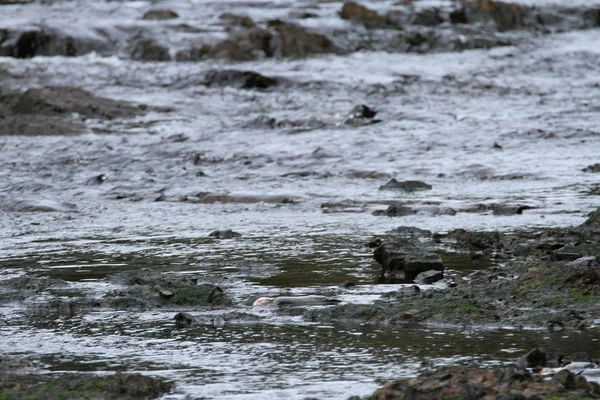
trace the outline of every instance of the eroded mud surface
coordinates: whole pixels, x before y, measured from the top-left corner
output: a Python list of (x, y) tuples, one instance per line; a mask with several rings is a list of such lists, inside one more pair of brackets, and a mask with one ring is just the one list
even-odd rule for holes
[[(363, 2), (361, 6), (332, 1), (279, 2), (115, 1), (0, 2), (0, 266), (0, 351), (19, 376), (123, 372), (138, 373), (175, 383), (167, 398), (343, 398), (368, 395), (387, 380), (413, 377), (439, 366), (491, 367), (510, 364), (536, 346), (566, 355), (585, 352), (596, 367), (600, 352), (595, 275), (576, 275), (575, 258), (599, 255), (597, 233), (573, 233), (598, 206), (599, 180), (600, 19), (598, 2), (521, 1), (517, 3), (420, 0), (411, 6), (390, 2)], [(426, 238), (413, 228), (409, 239), (445, 265), (445, 281), (421, 285), (381, 278), (381, 267), (372, 256), (378, 239), (388, 245), (409, 232), (400, 225), (432, 231)], [(256, 297), (322, 295), (342, 301), (340, 305), (280, 309), (251, 307)], [(545, 291), (565, 290), (563, 299), (537, 297)], [(506, 303), (512, 289), (524, 295)], [(448, 309), (432, 312), (435, 303), (443, 302)], [(599, 380), (590, 366), (588, 380)]]

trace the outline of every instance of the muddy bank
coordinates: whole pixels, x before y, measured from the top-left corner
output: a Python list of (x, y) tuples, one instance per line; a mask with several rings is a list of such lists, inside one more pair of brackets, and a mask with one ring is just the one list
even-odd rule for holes
[(436, 251), (442, 245), (467, 253), (471, 259), (491, 259), (495, 263), (493, 267), (465, 274), (458, 271), (444, 271), (446, 278), (440, 287), (424, 291), (417, 288), (403, 288), (372, 305), (345, 304), (324, 309), (306, 311), (306, 316), (313, 321), (333, 321), (375, 324), (442, 323), (457, 325), (478, 325), (543, 327), (555, 333), (567, 329), (598, 328), (597, 302), (600, 295), (600, 227), (597, 209), (583, 225), (569, 229), (552, 229), (537, 231), (520, 231), (511, 233), (454, 231), (441, 235), (434, 235), (424, 238), (422, 231), (416, 238), (408, 229), (395, 232), (406, 236), (387, 237), (374, 253), (382, 269), (382, 278), (393, 279), (400, 275), (399, 282), (411, 282), (421, 273), (443, 271), (444, 267)]

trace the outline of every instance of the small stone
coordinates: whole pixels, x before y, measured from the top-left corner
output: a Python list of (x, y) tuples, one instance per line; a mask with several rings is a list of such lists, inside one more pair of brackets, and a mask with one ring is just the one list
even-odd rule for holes
[(174, 316), (175, 324), (177, 328), (182, 328), (191, 325), (193, 321), (193, 317), (187, 313), (179, 312)]
[(169, 299), (173, 297), (173, 292), (169, 290), (159, 290), (159, 294), (162, 298)]
[(240, 237), (243, 236), (239, 233), (231, 230), (231, 229), (228, 229), (224, 230), (215, 230), (208, 235), (217, 239), (231, 239), (236, 237)]
[(341, 284), (342, 289), (343, 288), (348, 288), (355, 287), (356, 285), (356, 283), (351, 281), (347, 281)]
[(403, 190), (409, 192), (419, 191), (426, 190), (431, 190), (432, 186), (421, 181), (412, 180), (404, 181), (398, 181), (393, 178), (384, 185), (380, 186), (379, 190)]
[(382, 240), (378, 238), (368, 242), (366, 245), (369, 248), (376, 248), (382, 245), (383, 244)]
[(142, 19), (147, 20), (163, 20), (174, 19), (179, 18), (179, 15), (175, 12), (171, 10), (167, 9), (153, 9), (155, 10), (150, 10), (145, 13), (142, 18)]
[(552, 320), (547, 323), (548, 330), (551, 332), (561, 332), (564, 330), (565, 326), (563, 322), (554, 320)]
[(107, 180), (107, 176), (103, 174), (101, 174), (87, 180), (86, 183), (86, 185), (92, 186), (93, 185), (99, 185), (103, 183)]

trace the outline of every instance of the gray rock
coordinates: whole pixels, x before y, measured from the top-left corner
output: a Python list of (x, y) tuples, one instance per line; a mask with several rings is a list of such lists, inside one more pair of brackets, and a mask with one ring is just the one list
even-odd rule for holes
[(231, 239), (236, 237), (240, 237), (242, 236), (240, 233), (233, 231), (230, 229), (227, 229), (223, 230), (215, 230), (208, 235), (217, 239)]
[(175, 324), (177, 328), (182, 328), (190, 325), (193, 323), (194, 319), (191, 315), (183, 312), (179, 312), (172, 318), (175, 320)]
[(372, 214), (376, 216), (382, 216), (395, 217), (406, 216), (416, 214), (417, 211), (412, 209), (409, 207), (404, 206), (400, 204), (392, 204), (385, 210), (375, 210)]
[(276, 85), (278, 83), (276, 79), (264, 76), (258, 73), (251, 71), (229, 70), (220, 70), (212, 69), (207, 72), (204, 80), (204, 84), (209, 87), (224, 87), (229, 86), (241, 89), (266, 89)]
[(421, 181), (412, 180), (404, 181), (398, 181), (393, 178), (384, 185), (380, 186), (379, 190), (403, 190), (409, 192), (419, 191), (424, 190), (431, 190), (432, 186)]
[(429, 271), (423, 272), (417, 275), (414, 279), (415, 283), (422, 284), (431, 284), (443, 279), (444, 276), (443, 271), (431, 270)]

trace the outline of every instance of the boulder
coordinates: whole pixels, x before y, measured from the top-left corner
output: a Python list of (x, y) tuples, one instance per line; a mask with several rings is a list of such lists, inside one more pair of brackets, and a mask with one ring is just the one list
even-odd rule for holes
[(582, 170), (583, 172), (590, 173), (600, 173), (600, 163), (595, 163), (597, 164), (590, 165)]
[(408, 242), (400, 241), (386, 243), (374, 250), (374, 258), (381, 266), (381, 277), (397, 278), (407, 281), (413, 281), (419, 274), (429, 271), (443, 271), (444, 267), (443, 263), (439, 255), (435, 252), (419, 248)]
[(405, 206), (401, 204), (390, 204), (386, 210), (375, 210), (372, 215), (379, 216), (398, 217), (402, 216), (406, 216), (416, 214), (417, 211)]
[(209, 87), (224, 87), (229, 86), (241, 89), (266, 89), (276, 85), (277, 83), (277, 79), (264, 76), (258, 73), (251, 71), (229, 70), (220, 70), (212, 69), (207, 72), (204, 80), (204, 84)]
[(216, 230), (210, 233), (209, 236), (218, 239), (231, 239), (236, 237), (240, 237), (242, 236), (240, 233), (233, 231), (230, 229), (227, 229), (223, 230)]
[(173, 296), (170, 300), (175, 304), (189, 306), (223, 306), (230, 305), (231, 301), (224, 293), (222, 289), (217, 286), (209, 284), (201, 284), (197, 285), (189, 285), (175, 290)]
[(19, 58), (30, 58), (36, 56), (79, 56), (94, 51), (101, 54), (110, 54), (114, 48), (114, 40), (101, 29), (91, 30), (87, 32), (81, 31), (77, 35), (60, 29), (44, 25), (0, 29), (0, 56)]
[(426, 190), (431, 190), (432, 186), (421, 181), (414, 180), (402, 181), (398, 181), (393, 178), (384, 185), (380, 186), (379, 190), (401, 190), (409, 192), (419, 191)]
[(331, 41), (326, 37), (322, 35), (308, 30), (302, 26), (278, 20), (272, 20), (268, 22), (268, 26), (272, 34), (269, 44), (269, 54), (274, 57), (285, 58), (300, 58), (315, 54), (334, 53), (339, 52)]
[(155, 9), (147, 11), (143, 16), (142, 19), (147, 20), (165, 20), (176, 19), (180, 16), (175, 12), (169, 9)]
[(358, 3), (350, 1), (345, 3), (339, 13), (340, 17), (347, 20), (364, 25), (368, 29), (385, 29), (394, 28), (387, 16), (381, 15), (375, 11), (368, 8)]
[(171, 61), (172, 59), (169, 48), (161, 44), (154, 38), (140, 34), (142, 35), (137, 35), (131, 38), (125, 47), (124, 51), (132, 60), (141, 61)]
[(431, 284), (443, 279), (444, 276), (443, 271), (431, 270), (420, 273), (415, 277), (414, 282), (420, 284)]

